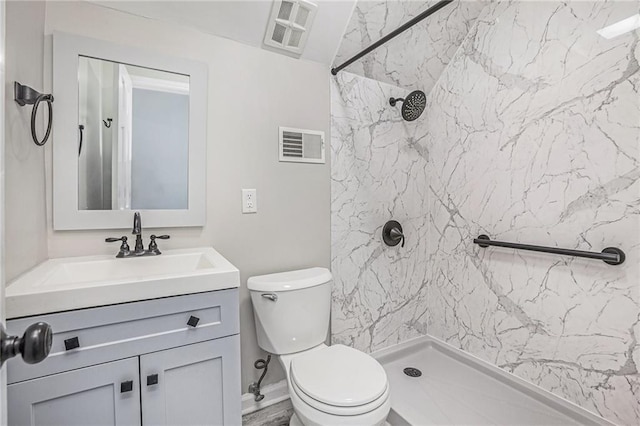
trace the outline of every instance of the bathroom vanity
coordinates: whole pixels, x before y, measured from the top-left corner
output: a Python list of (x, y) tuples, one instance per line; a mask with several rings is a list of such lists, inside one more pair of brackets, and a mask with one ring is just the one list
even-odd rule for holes
[(18, 361), (8, 363), (8, 424), (46, 425), (51, 424), (80, 425), (95, 424), (132, 425), (211, 424), (240, 424), (240, 356), (238, 298), (239, 274), (237, 269), (211, 248), (182, 250), (168, 250), (157, 258), (121, 259), (105, 256), (49, 260), (12, 283), (7, 289), (7, 330), (13, 334), (22, 334), (25, 328), (34, 322), (43, 321), (51, 325), (53, 330), (53, 345), (49, 357), (39, 364), (31, 365)]

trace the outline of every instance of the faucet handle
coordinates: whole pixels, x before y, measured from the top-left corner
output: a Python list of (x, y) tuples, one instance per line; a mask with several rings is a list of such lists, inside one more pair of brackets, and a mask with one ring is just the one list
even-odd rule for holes
[(121, 241), (122, 243), (120, 247), (118, 255), (115, 257), (124, 257), (129, 254), (130, 250), (130, 248), (127, 242), (127, 240), (128, 240), (126, 236), (123, 236), (119, 238), (111, 237), (105, 238), (105, 242), (116, 242)]
[(155, 240), (158, 239), (170, 239), (170, 235), (162, 235), (158, 236), (154, 235), (151, 235), (150, 238), (151, 242), (150, 242), (148, 251), (158, 255), (161, 254), (161, 253), (158, 248), (157, 244)]
[(125, 236), (123, 236), (118, 238), (114, 237), (109, 237), (105, 239), (105, 242), (116, 242), (120, 241), (125, 242), (127, 241), (127, 237)]

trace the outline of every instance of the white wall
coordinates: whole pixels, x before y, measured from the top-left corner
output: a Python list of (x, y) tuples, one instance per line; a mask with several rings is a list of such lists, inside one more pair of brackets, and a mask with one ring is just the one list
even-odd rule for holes
[[(30, 128), (31, 106), (20, 107), (14, 100), (13, 81), (18, 81), (39, 91), (43, 91), (43, 64), (45, 5), (41, 2), (6, 2), (6, 32), (5, 117), (6, 121), (5, 134), (5, 228), (4, 241), (7, 248), (5, 259), (6, 268), (5, 275), (7, 281), (26, 270), (45, 260), (47, 256), (45, 189), (44, 149), (35, 145), (31, 138)], [(45, 117), (43, 105), (41, 115)]]
[[(4, 113), (5, 109), (4, 104), (0, 102), (0, 236), (3, 237), (5, 233), (4, 228), (4, 217), (5, 213), (4, 202), (4, 180), (5, 174), (4, 169), (5, 125)], [(5, 323), (5, 312), (4, 281), (5, 270), (4, 246), (3, 241), (0, 240), (0, 322)], [(7, 412), (6, 383), (6, 367), (0, 373), (0, 424), (7, 424)], [(5, 58), (5, 33), (6, 29), (5, 23), (6, 1), (0, 4), (0, 20), (3, 24), (0, 28), (0, 58)], [(6, 76), (5, 71), (6, 60), (0, 61), (0, 79), (3, 80)], [(4, 86), (0, 86), (0, 98), (5, 97), (5, 90)]]
[[(258, 377), (252, 366), (254, 359), (262, 356), (256, 342), (251, 305), (246, 288), (246, 279), (253, 275), (317, 265), (329, 267), (329, 214), (330, 196), (329, 165), (278, 163), (277, 135), (278, 125), (324, 130), (329, 136), (329, 74), (327, 66), (293, 59), (192, 30), (130, 15), (83, 2), (46, 2), (46, 35), (56, 30), (154, 50), (166, 54), (206, 62), (209, 67), (207, 222), (204, 228), (162, 229), (173, 238), (162, 242), (161, 249), (212, 245), (241, 270), (241, 325), (243, 390)], [(51, 202), (51, 147), (46, 148), (47, 177), (47, 239), (50, 258), (89, 254), (115, 254), (118, 247), (104, 243), (104, 237), (123, 235), (131, 230), (59, 232), (52, 231)], [(257, 188), (259, 213), (251, 215), (241, 215), (241, 188)], [(280, 381), (285, 376), (274, 362), (265, 383)], [(51, 40), (47, 39), (45, 84), (50, 85)], [(42, 187), (33, 183), (27, 190), (36, 192), (39, 200), (45, 199)], [(18, 205), (7, 206), (15, 216)], [(155, 230), (145, 229), (145, 236), (149, 235)]]

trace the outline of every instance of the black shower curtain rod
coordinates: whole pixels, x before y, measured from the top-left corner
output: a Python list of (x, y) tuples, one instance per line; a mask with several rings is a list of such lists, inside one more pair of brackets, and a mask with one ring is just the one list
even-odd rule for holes
[(340, 71), (349, 65), (377, 48), (398, 35), (413, 26), (427, 17), (433, 14), (454, 1), (455, 0), (442, 0), (437, 3), (412, 19), (387, 35), (363, 50), (338, 66), (331, 69), (331, 74), (336, 75)]

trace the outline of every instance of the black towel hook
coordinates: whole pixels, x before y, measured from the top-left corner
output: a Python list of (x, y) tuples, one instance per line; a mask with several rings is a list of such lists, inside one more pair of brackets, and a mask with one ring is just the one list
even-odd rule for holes
[[(52, 127), (53, 111), (52, 104), (54, 100), (53, 96), (50, 94), (42, 94), (38, 92), (30, 87), (23, 85), (16, 81), (14, 84), (14, 99), (20, 106), (24, 106), (28, 104), (33, 105), (31, 116), (31, 127), (32, 139), (37, 146), (43, 146), (47, 141), (50, 135)], [(48, 108), (48, 123), (46, 132), (42, 140), (38, 140), (36, 132), (36, 118), (38, 106), (42, 101), (46, 101)]]

